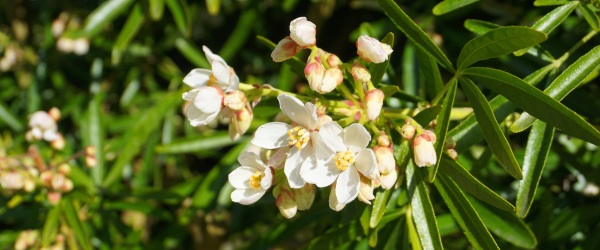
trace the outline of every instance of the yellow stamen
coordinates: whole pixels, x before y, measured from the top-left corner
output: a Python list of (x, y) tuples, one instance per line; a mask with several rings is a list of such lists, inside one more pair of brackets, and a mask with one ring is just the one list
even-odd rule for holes
[(257, 171), (250, 177), (249, 184), (252, 188), (256, 190), (260, 189), (261, 185), (261, 181), (262, 179), (265, 175), (264, 173), (260, 171)]
[(353, 153), (349, 151), (346, 151), (342, 152), (338, 152), (334, 157), (334, 161), (335, 159), (336, 166), (339, 170), (343, 171), (347, 169), (349, 165), (354, 164), (355, 160)]
[(288, 145), (291, 146), (295, 146), (299, 149), (301, 149), (307, 144), (310, 139), (310, 137), (308, 131), (302, 127), (298, 126), (287, 131), (289, 138)]

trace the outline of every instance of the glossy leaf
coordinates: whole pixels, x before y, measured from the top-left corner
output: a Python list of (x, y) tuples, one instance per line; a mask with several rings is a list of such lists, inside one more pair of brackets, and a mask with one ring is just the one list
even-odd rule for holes
[(421, 126), (426, 127), (428, 126), (430, 122), (434, 120), (442, 110), (442, 106), (438, 105), (436, 105), (421, 111), (416, 115), (413, 118), (416, 122), (420, 124)]
[(60, 211), (60, 206), (56, 206), (54, 207), (50, 207), (46, 215), (45, 221), (42, 232), (41, 237), (41, 247), (49, 247), (51, 243), (55, 241), (57, 233), (58, 233), (60, 216), (61, 212)]
[(369, 223), (370, 228), (376, 228), (380, 221), (386, 211), (387, 204), (392, 193), (393, 192), (389, 189), (386, 190), (377, 192), (375, 199), (373, 202), (372, 211), (370, 218)]
[(159, 20), (162, 18), (164, 10), (164, 4), (163, 0), (149, 0), (149, 10), (152, 20)]
[(112, 56), (111, 60), (113, 65), (118, 65), (121, 59), (123, 53), (135, 35), (136, 35), (144, 21), (145, 16), (142, 12), (142, 8), (140, 2), (134, 6), (134, 8), (130, 12), (127, 20), (123, 28), (119, 34), (112, 49), (111, 56)]
[(492, 233), (518, 247), (528, 249), (534, 249), (537, 244), (537, 240), (533, 232), (531, 231), (526, 223), (512, 212), (502, 211), (488, 205), (481, 203), (474, 199), (469, 199), (469, 200), (479, 215), (481, 219), (486, 226)]
[(504, 169), (512, 176), (517, 179), (522, 179), (521, 169), (513, 153), (511, 148), (498, 123), (488, 102), (485, 97), (474, 83), (468, 78), (461, 77), (460, 80), (461, 85), (474, 111), (476, 119), (479, 124), (484, 137), (492, 151)]
[(73, 231), (73, 233), (78, 242), (81, 249), (93, 249), (91, 243), (89, 234), (79, 218), (79, 213), (75, 208), (71, 199), (62, 199), (60, 203), (61, 203), (62, 209), (61, 209), (68, 225)]
[(187, 36), (188, 30), (188, 19), (186, 16), (185, 7), (188, 7), (186, 6), (182, 6), (182, 4), (180, 0), (164, 0), (172, 15), (175, 23), (177, 27), (181, 33), (182, 34)]
[(597, 145), (600, 145), (600, 132), (582, 118), (576, 113), (569, 109), (559, 102), (545, 94), (536, 88), (528, 84), (522, 80), (510, 74), (503, 71), (487, 68), (470, 68), (462, 72), (478, 83), (483, 85), (491, 90), (504, 96), (520, 108), (541, 120), (569, 134)]
[(443, 67), (450, 71), (454, 71), (452, 64), (441, 50), (435, 44), (429, 37), (417, 24), (413, 22), (411, 18), (405, 14), (399, 6), (392, 0), (377, 0), (377, 1), (386, 14), (403, 33), (418, 46), (422, 48), (425, 52), (429, 54)]
[[(373, 64), (370, 68), (369, 72), (371, 73), (371, 80), (374, 85), (377, 86), (383, 77), (389, 65), (390, 60), (385, 60), (384, 62), (377, 64)], [(381, 42), (390, 45), (393, 49), (394, 43), (394, 33), (390, 32), (381, 40)]]
[(436, 5), (433, 9), (433, 14), (436, 15), (442, 15), (463, 7), (474, 3), (480, 1), (478, 0), (444, 0)]
[(139, 153), (147, 139), (149, 134), (157, 130), (158, 129), (164, 115), (168, 113), (167, 111), (172, 108), (177, 104), (181, 102), (181, 92), (171, 92), (153, 107), (147, 110), (140, 119), (136, 121), (129, 132), (124, 136), (125, 144), (102, 184), (103, 187), (108, 187), (118, 180), (121, 175), (124, 168), (133, 158), (133, 157)]
[(101, 32), (104, 27), (108, 25), (123, 12), (127, 10), (134, 1), (135, 0), (110, 0), (103, 3), (90, 14), (86, 19), (84, 23), (83, 28), (80, 32), (77, 32), (76, 36), (81, 36), (89, 38), (94, 36), (100, 32)]
[(472, 175), (457, 162), (445, 155), (441, 160), (442, 167), (441, 168), (444, 174), (452, 178), (455, 183), (460, 186), (463, 191), (470, 194), (480, 200), (500, 209), (505, 211), (514, 212), (515, 208), (513, 205), (497, 194), (482, 183)]
[(423, 86), (427, 95), (427, 99), (430, 100), (434, 99), (439, 92), (443, 89), (443, 81), (437, 64), (435, 60), (432, 56), (425, 52), (421, 49), (423, 48), (417, 47), (415, 52), (416, 52), (417, 61), (419, 70), (421, 74), (420, 75), (422, 78), (421, 82)]
[[(577, 6), (580, 3), (577, 1), (572, 1), (555, 9), (547, 14), (536, 22), (531, 28), (544, 33), (548, 35), (566, 19)], [(525, 54), (528, 49), (523, 49), (516, 52), (515, 51), (515, 55), (519, 56)]]
[(209, 150), (216, 149), (231, 145), (239, 143), (236, 141), (232, 141), (226, 131), (221, 133), (217, 133), (211, 136), (196, 136), (191, 138), (187, 138), (182, 140), (175, 141), (169, 144), (160, 145), (156, 147), (156, 152), (159, 153), (176, 154), (187, 153), (191, 153), (196, 152), (202, 150)]
[(499, 249), (499, 248), (490, 233), (484, 225), (478, 214), (465, 195), (453, 180), (449, 177), (441, 174), (434, 183), (436, 188), (451, 212), (454, 218), (461, 228), (469, 241), (475, 249)]
[(599, 31), (600, 29), (600, 19), (594, 10), (593, 10), (585, 4), (580, 4), (578, 7), (585, 19), (588, 23), (595, 31)]
[(412, 210), (412, 214), (422, 247), (425, 249), (441, 249), (443, 248), (436, 220), (434, 211), (425, 186), (425, 182), (426, 170), (417, 167), (411, 159), (408, 164), (406, 170), (408, 193)]
[(444, 151), (445, 143), (449, 125), (451, 112), (453, 107), (456, 94), (457, 84), (456, 78), (453, 78), (450, 82), (451, 85), (446, 93), (446, 95), (442, 104), (443, 106), (442, 110), (438, 118), (434, 133), (436, 134), (436, 142), (434, 146), (437, 157), (436, 164), (428, 169), (428, 180), (431, 184), (434, 180), (439, 167), (442, 155)]
[(537, 6), (545, 6), (558, 5), (562, 5), (570, 3), (572, 1), (566, 0), (536, 0), (535, 2), (534, 0), (534, 5)]
[(496, 57), (538, 44), (548, 38), (544, 34), (528, 27), (509, 26), (507, 27), (502, 27), (491, 30), (469, 41), (462, 49), (457, 61), (457, 67), (459, 70), (467, 67), (479, 61)]
[[(558, 101), (560, 101), (565, 98), (568, 94), (580, 85), (586, 77), (592, 73), (600, 63), (600, 46), (597, 46), (578, 59), (572, 64), (551, 83), (543, 92), (547, 95)], [(524, 112), (513, 124), (511, 127), (511, 131), (516, 132), (520, 132), (528, 128), (536, 119), (536, 118)]]
[(525, 218), (533, 202), (538, 185), (541, 178), (549, 151), (553, 140), (554, 128), (539, 120), (534, 122), (533, 126), (529, 135), (526, 148), (523, 167), (524, 178), (520, 181), (518, 191), (517, 189), (516, 209), (516, 213), (520, 218)]
[[(415, 45), (410, 41), (405, 44), (402, 55), (402, 59), (401, 72), (402, 72), (401, 79), (402, 79), (399, 85), (404, 91), (410, 95), (417, 96), (419, 95), (419, 87), (417, 66), (416, 62)], [(413, 107), (412, 104), (408, 104), (407, 107)]]
[(501, 27), (500, 25), (493, 23), (485, 21), (473, 19), (469, 19), (465, 21), (464, 26), (470, 31), (478, 35), (482, 35), (491, 30)]

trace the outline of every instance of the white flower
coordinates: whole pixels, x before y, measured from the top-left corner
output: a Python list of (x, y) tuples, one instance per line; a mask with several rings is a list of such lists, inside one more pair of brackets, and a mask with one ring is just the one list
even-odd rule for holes
[(59, 134), (57, 131), (57, 126), (56, 122), (47, 112), (43, 111), (38, 111), (31, 115), (29, 122), (30, 129), (27, 134), (27, 137), (33, 140), (39, 140), (43, 139), (50, 142), (55, 140), (59, 138)]
[(370, 120), (374, 120), (378, 118), (382, 108), (383, 104), (384, 95), (383, 91), (382, 91), (378, 89), (373, 89), (369, 91), (368, 91), (365, 96), (366, 104), (366, 108), (367, 118)]
[(358, 39), (356, 43), (357, 49), (357, 54), (363, 59), (368, 62), (381, 63), (387, 60), (389, 55), (393, 52), (392, 48), (388, 44), (382, 43), (376, 39), (365, 35), (361, 35)]
[(393, 151), (391, 147), (377, 147), (374, 149), (377, 160), (378, 169), (380, 174), (380, 183), (383, 189), (389, 189), (393, 187), (397, 180), (398, 175), (396, 169), (396, 164), (395, 160), (393, 156)]
[(274, 50), (272, 51), (271, 56), (274, 62), (281, 62), (291, 58), (302, 48), (289, 36), (288, 36), (284, 38), (276, 45), (276, 46)]
[(216, 119), (222, 107), (224, 97), (221, 89), (216, 87), (200, 86), (190, 91), (183, 93), (182, 98), (187, 101), (191, 102), (186, 109), (186, 115), (192, 126), (206, 125)]
[(319, 166), (303, 166), (300, 174), (307, 182), (322, 187), (330, 185), (336, 180), (335, 195), (339, 204), (347, 204), (356, 198), (359, 192), (360, 182), (359, 172), (363, 174), (365, 177), (372, 178), (377, 170), (375, 154), (372, 149), (366, 148), (372, 138), (363, 125), (355, 123), (349, 126), (344, 130), (336, 122), (331, 122), (323, 125), (319, 132), (319, 139), (315, 141), (317, 151), (327, 156), (319, 158)]
[(219, 56), (213, 53), (206, 46), (202, 46), (208, 60), (211, 65), (211, 70), (203, 69), (193, 69), (182, 81), (191, 87), (196, 88), (202, 86), (216, 86), (225, 92), (239, 89), (239, 79), (232, 68), (228, 66), (226, 62)]
[(305, 185), (305, 181), (300, 176), (300, 169), (305, 166), (310, 167), (314, 167), (316, 163), (315, 151), (311, 142), (319, 134), (315, 130), (318, 124), (316, 109), (315, 105), (308, 102), (304, 104), (297, 98), (287, 95), (279, 95), (278, 98), (282, 112), (293, 121), (294, 126), (281, 122), (271, 122), (261, 126), (256, 131), (254, 137), (251, 142), (255, 145), (267, 149), (275, 149), (285, 147), (291, 147), (285, 163), (284, 170), (291, 188), (300, 188)]
[(232, 193), (231, 196), (232, 201), (245, 205), (252, 204), (262, 197), (271, 186), (272, 185), (273, 177), (272, 169), (263, 163), (258, 154), (244, 150), (237, 159), (241, 165), (229, 174), (228, 179), (230, 183), (235, 189)]
[(291, 39), (295, 41), (299, 45), (306, 48), (312, 46), (316, 44), (316, 25), (305, 18), (307, 17), (300, 17), (293, 20), (290, 24), (290, 33)]
[(435, 149), (433, 145), (437, 139), (435, 135), (432, 131), (426, 130), (423, 133), (415, 137), (413, 141), (414, 159), (417, 166), (421, 167), (428, 166), (432, 166), (436, 164), (437, 160)]

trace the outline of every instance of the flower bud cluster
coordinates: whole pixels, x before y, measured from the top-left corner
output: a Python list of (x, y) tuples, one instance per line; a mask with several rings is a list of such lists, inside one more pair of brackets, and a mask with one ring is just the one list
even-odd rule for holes
[(83, 37), (77, 38), (70, 38), (63, 35), (65, 31), (78, 29), (81, 25), (81, 20), (71, 14), (66, 12), (62, 12), (53, 22), (51, 27), (52, 35), (57, 39), (56, 44), (56, 48), (60, 51), (64, 53), (73, 53), (77, 55), (84, 55), (88, 53), (90, 44), (88, 39)]
[(304, 73), (311, 89), (321, 94), (325, 94), (332, 91), (343, 82), (343, 73), (339, 67), (341, 63), (340, 59), (335, 55), (317, 48), (316, 53), (312, 53), (308, 60), (307, 64), (304, 70)]

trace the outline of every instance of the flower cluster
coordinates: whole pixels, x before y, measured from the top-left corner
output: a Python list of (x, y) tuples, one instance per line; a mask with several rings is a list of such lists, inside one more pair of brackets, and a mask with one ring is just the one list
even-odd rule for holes
[[(277, 44), (270, 57), (276, 62), (282, 62), (296, 56), (303, 48), (310, 51), (304, 69), (304, 75), (308, 85), (318, 98), (313, 99), (305, 96), (278, 90), (268, 86), (248, 85), (240, 82), (233, 69), (220, 57), (204, 46), (203, 49), (211, 65), (211, 69), (194, 69), (182, 80), (193, 89), (183, 94), (183, 99), (189, 102), (185, 112), (192, 126), (209, 125), (219, 117), (228, 119), (230, 136), (234, 139), (246, 132), (253, 117), (252, 110), (262, 97), (276, 95), (281, 112), (276, 119), (257, 128), (251, 140), (251, 147), (239, 155), (238, 160), (240, 165), (229, 174), (228, 179), (234, 190), (231, 194), (231, 201), (245, 205), (254, 204), (271, 189), (277, 206), (284, 217), (291, 218), (300, 210), (305, 210), (311, 207), (319, 188), (329, 188), (329, 207), (337, 212), (357, 198), (368, 205), (372, 202), (375, 188), (391, 189), (399, 185), (398, 178), (402, 173), (396, 159), (392, 137), (383, 106), (386, 95), (383, 90), (374, 86), (367, 66), (372, 63), (381, 63), (387, 60), (392, 51), (390, 46), (366, 35), (360, 36), (356, 43), (358, 57), (350, 64), (345, 63), (337, 56), (316, 46), (316, 25), (301, 16), (290, 23), (290, 33)], [(437, 159), (434, 147), (436, 136), (413, 121), (396, 128), (404, 140), (412, 140), (414, 160), (418, 166), (433, 166)], [(346, 83), (345, 74), (352, 76)], [(353, 86), (354, 92), (350, 91), (347, 85)]]

